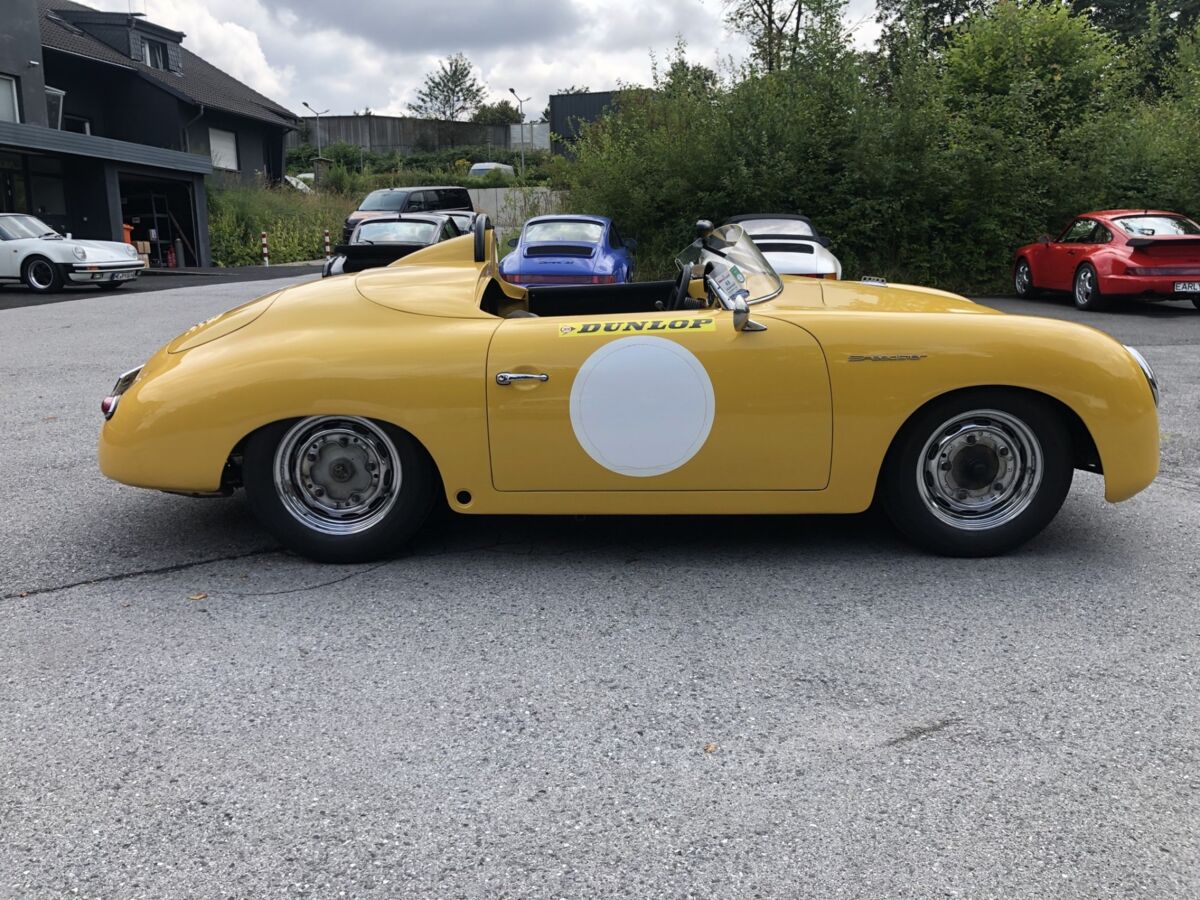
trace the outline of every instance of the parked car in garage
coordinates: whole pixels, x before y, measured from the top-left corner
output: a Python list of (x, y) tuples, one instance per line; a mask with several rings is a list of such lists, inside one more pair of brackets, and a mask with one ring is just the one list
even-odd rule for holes
[(92, 284), (103, 290), (114, 290), (139, 276), (145, 265), (138, 257), (135, 246), (120, 242), (76, 239), (65, 237), (33, 215), (0, 212), (0, 282), (20, 282), (36, 293), (53, 293), (68, 285)]
[(441, 241), (461, 236), (464, 232), (460, 230), (450, 215), (401, 214), (374, 218), (358, 223), (349, 243), (336, 246), (333, 257), (326, 261), (322, 273), (323, 277), (345, 274), (386, 266), (416, 251)]
[(370, 218), (405, 212), (431, 212), (456, 210), (470, 212), (475, 211), (467, 188), (455, 186), (423, 186), (419, 187), (391, 188), (376, 190), (367, 195), (355, 211), (346, 218), (343, 230), (343, 242), (349, 242), (354, 229), (360, 222)]
[[(478, 217), (469, 237), (439, 243), (383, 269), (282, 288), (189, 329), (122, 376), (102, 403), (99, 468), (116, 481), (176, 493), (218, 496), (244, 486), (249, 506), (285, 547), (317, 559), (346, 563), (388, 556), (418, 532), (436, 502), (468, 515), (637, 515), (860, 513), (877, 501), (903, 534), (932, 551), (960, 557), (1004, 553), (1037, 535), (1058, 514), (1078, 469), (1098, 475), (1108, 502), (1127, 500), (1153, 482), (1159, 466), (1158, 385), (1144, 356), (1094, 328), (1052, 318), (1007, 315), (945, 292), (915, 287), (799, 278), (781, 279), (738, 225), (697, 227), (701, 236), (679, 254), (675, 282), (525, 288), (498, 278), (496, 240), (485, 215)], [(1131, 526), (1105, 514), (1092, 540)]]
[(526, 222), (519, 236), (508, 241), (512, 251), (500, 261), (500, 276), (512, 284), (531, 285), (611, 284), (631, 282), (635, 266), (633, 252), (636, 242), (623, 240), (611, 220), (601, 216), (564, 214), (533, 217)]
[(726, 224), (740, 224), (779, 275), (797, 275), (822, 278), (841, 279), (842, 265), (830, 249), (830, 240), (818, 233), (810, 218), (802, 215), (769, 213), (733, 216)]
[(1074, 219), (1055, 240), (1045, 234), (1039, 241), (1021, 247), (1014, 253), (1013, 268), (1014, 289), (1019, 298), (1033, 298), (1043, 291), (1071, 292), (1076, 306), (1082, 310), (1104, 309), (1114, 299), (1189, 300), (1200, 310), (1200, 224), (1180, 213), (1149, 210), (1112, 210), (1087, 213)]

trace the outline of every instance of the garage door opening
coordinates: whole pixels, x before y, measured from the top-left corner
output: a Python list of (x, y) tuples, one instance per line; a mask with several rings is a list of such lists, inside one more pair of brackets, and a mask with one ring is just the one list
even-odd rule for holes
[(166, 179), (149, 178), (121, 174), (120, 187), (123, 223), (132, 228), (131, 240), (147, 251), (150, 265), (159, 268), (192, 266), (200, 266), (197, 250), (195, 206), (191, 183)]

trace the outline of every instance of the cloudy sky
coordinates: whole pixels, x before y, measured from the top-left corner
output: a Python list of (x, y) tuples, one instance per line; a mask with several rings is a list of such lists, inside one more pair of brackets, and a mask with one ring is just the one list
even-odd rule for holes
[[(623, 83), (648, 83), (651, 52), (663, 59), (680, 35), (687, 41), (689, 59), (719, 68), (723, 60), (744, 58), (746, 44), (723, 27), (721, 0), (441, 0), (119, 0), (81, 0), (99, 9), (144, 12), (151, 21), (186, 33), (184, 46), (300, 115), (303, 101), (338, 115), (369, 107), (378, 114), (403, 115), (425, 76), (444, 57), (460, 50), (474, 63), (493, 100), (504, 99), (510, 86), (532, 100), (524, 106), (528, 117), (537, 118), (551, 93), (572, 84), (605, 91)], [(874, 0), (849, 0), (846, 20), (860, 46), (870, 46), (879, 32), (873, 20)]]

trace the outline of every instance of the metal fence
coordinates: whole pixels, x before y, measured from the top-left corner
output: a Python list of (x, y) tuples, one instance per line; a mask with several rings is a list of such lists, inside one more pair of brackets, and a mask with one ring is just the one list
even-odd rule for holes
[[(360, 147), (367, 151), (381, 153), (397, 152), (404, 155), (442, 150), (456, 147), (482, 145), (508, 149), (510, 145), (510, 127), (506, 125), (484, 125), (472, 123), (370, 115), (360, 116), (319, 116), (320, 144), (324, 146), (340, 142)], [(315, 116), (300, 119), (298, 130), (288, 133), (285, 146), (290, 149), (306, 144), (317, 146), (318, 120)]]

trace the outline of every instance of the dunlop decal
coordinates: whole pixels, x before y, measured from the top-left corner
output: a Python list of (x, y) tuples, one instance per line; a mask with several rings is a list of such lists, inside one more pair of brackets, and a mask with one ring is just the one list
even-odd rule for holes
[(596, 322), (564, 324), (559, 327), (560, 337), (589, 336), (593, 335), (641, 333), (652, 334), (657, 333), (710, 332), (715, 331), (716, 325), (713, 318), (667, 320), (663, 319), (613, 322)]

